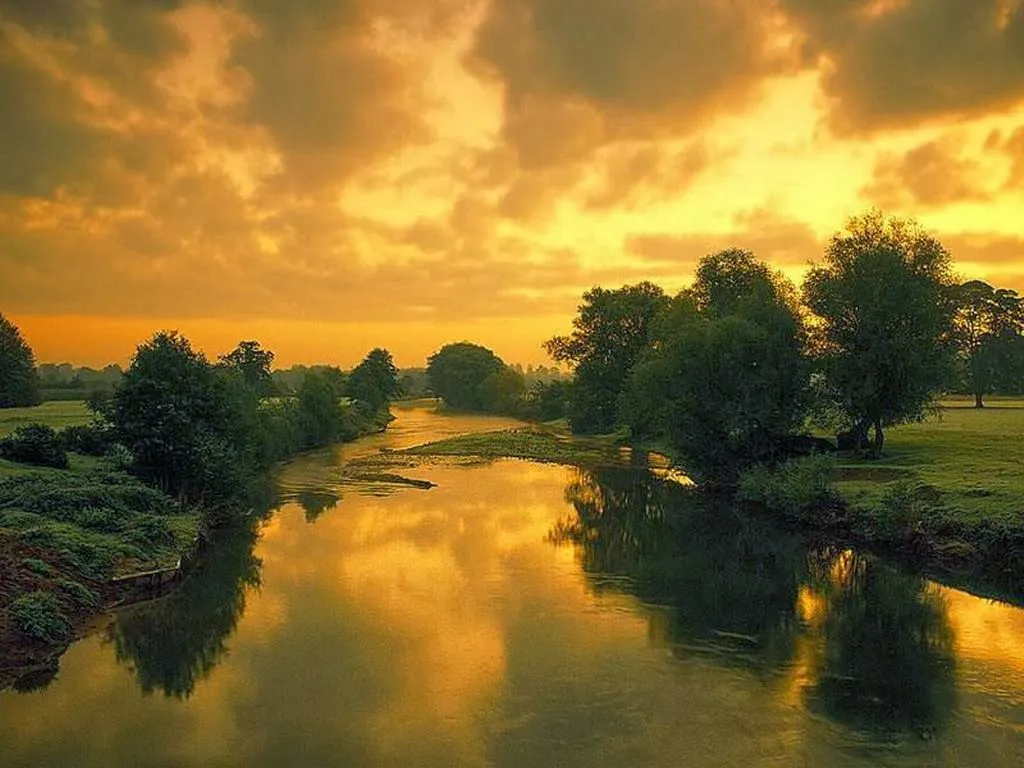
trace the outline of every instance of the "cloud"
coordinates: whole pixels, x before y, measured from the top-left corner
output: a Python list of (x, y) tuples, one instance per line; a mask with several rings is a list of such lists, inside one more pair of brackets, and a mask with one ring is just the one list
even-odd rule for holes
[(998, 190), (991, 185), (984, 165), (975, 157), (967, 156), (965, 142), (952, 134), (917, 145), (905, 153), (884, 153), (875, 164), (872, 180), (861, 190), (861, 194), (882, 209), (898, 209), (915, 206), (929, 208), (962, 202), (985, 201), (997, 194)]
[(733, 218), (734, 231), (721, 233), (695, 232), (684, 234), (633, 234), (626, 239), (625, 248), (628, 252), (642, 257), (652, 268), (652, 275), (677, 276), (691, 276), (698, 261), (706, 255), (730, 248), (740, 248), (752, 251), (757, 258), (776, 267), (791, 268), (805, 265), (820, 255), (826, 243), (806, 224), (794, 219), (777, 215), (764, 207), (737, 213)]
[(754, 96), (765, 77), (780, 71), (785, 59), (772, 47), (767, 31), (773, 20), (760, 3), (713, 1), (639, 3), (628, 0), (493, 0), (468, 59), (471, 68), (503, 85), (505, 116), (501, 135), (527, 170), (581, 160), (604, 144), (620, 140), (662, 138), (687, 133), (713, 113), (735, 109)]
[(829, 124), (838, 133), (855, 134), (920, 125), (925, 122), (982, 115), (1021, 103), (1024, 98), (1024, 5), (1015, 0), (779, 0), (779, 6), (801, 34), (804, 65), (822, 69), (821, 86), (829, 102)]

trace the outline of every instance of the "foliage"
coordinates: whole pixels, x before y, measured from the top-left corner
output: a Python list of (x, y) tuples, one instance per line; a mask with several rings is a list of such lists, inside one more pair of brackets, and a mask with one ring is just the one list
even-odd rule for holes
[(0, 312), (0, 408), (32, 406), (40, 403), (38, 375), (35, 368), (34, 354), (16, 326)]
[(308, 371), (299, 390), (297, 405), (294, 415), (302, 448), (307, 449), (325, 446), (332, 442), (352, 438), (347, 433), (345, 416), (340, 402), (341, 392), (333, 379), (323, 373)]
[(61, 442), (66, 450), (93, 456), (102, 456), (108, 454), (115, 442), (114, 431), (110, 425), (98, 422), (85, 425), (72, 425), (64, 428), (59, 434)]
[(467, 342), (447, 344), (428, 359), (427, 373), (431, 388), (450, 407), (469, 411), (486, 412), (511, 412), (516, 408), (523, 391), (522, 377), (509, 367), (488, 348)]
[(50, 426), (35, 424), (22, 427), (0, 440), (0, 456), (12, 461), (61, 469), (68, 467), (68, 458), (61, 438)]
[(235, 349), (219, 358), (220, 364), (238, 375), (259, 398), (269, 397), (275, 394), (276, 388), (271, 376), (271, 368), (274, 358), (274, 353), (268, 350), (263, 350), (258, 341), (240, 341)]
[(374, 348), (349, 374), (346, 386), (347, 394), (368, 411), (373, 413), (387, 408), (388, 404), (397, 397), (401, 389), (398, 380), (398, 370), (389, 352), (381, 348)]
[(740, 476), (738, 487), (738, 497), (743, 500), (762, 504), (768, 509), (796, 519), (806, 520), (837, 502), (838, 498), (832, 486), (832, 480), (835, 473), (835, 463), (833, 458), (823, 453), (810, 456), (791, 459), (775, 467), (760, 466), (752, 467)]
[(676, 297), (652, 324), (650, 346), (635, 367), (621, 401), (622, 412), (634, 438), (661, 437), (679, 454), (688, 473), (704, 483), (731, 484), (743, 466), (784, 457), (779, 442), (802, 424), (808, 408), (808, 375), (803, 349), (804, 329), (792, 301), (793, 288), (744, 251), (726, 251), (702, 259), (694, 287)]
[(547, 382), (539, 381), (526, 393), (523, 412), (525, 416), (541, 421), (550, 421), (565, 418), (571, 401), (572, 382), (561, 380), (553, 380)]
[(138, 348), (114, 396), (112, 419), (118, 441), (126, 445), (133, 454), (133, 471), (163, 490), (190, 500), (197, 500), (208, 495), (219, 499), (238, 486), (238, 476), (250, 469), (253, 462), (251, 433), (258, 401), (255, 394), (239, 377), (217, 371), (177, 332), (160, 332)]
[(1024, 301), (1013, 290), (997, 289), (982, 281), (972, 280), (955, 287), (953, 293), (956, 309), (953, 319), (955, 336), (967, 390), (974, 395), (976, 407), (982, 407), (984, 396), (995, 391), (1018, 392), (1024, 389)]
[(618, 402), (631, 370), (647, 345), (649, 328), (654, 317), (665, 307), (667, 300), (661, 288), (648, 281), (614, 290), (608, 290), (597, 287), (585, 293), (573, 322), (573, 333), (569, 336), (557, 336), (545, 342), (545, 348), (554, 360), (574, 365), (575, 373), (569, 408), (569, 421), (574, 431), (581, 433), (604, 433), (613, 430), (618, 420)]
[(72, 629), (70, 621), (63, 612), (60, 602), (53, 593), (37, 590), (16, 598), (10, 605), (8, 610), (11, 621), (18, 630), (32, 638), (45, 642), (52, 643), (64, 642), (70, 639)]
[(816, 356), (829, 382), (831, 393), (862, 443), (870, 425), (875, 428), (874, 452), (879, 453), (884, 445), (883, 427), (923, 418), (950, 374), (953, 348), (951, 343), (950, 258), (943, 245), (911, 222), (884, 218), (878, 211), (849, 221), (846, 231), (834, 235), (821, 265), (811, 269), (803, 287), (804, 299), (818, 320), (814, 323)]

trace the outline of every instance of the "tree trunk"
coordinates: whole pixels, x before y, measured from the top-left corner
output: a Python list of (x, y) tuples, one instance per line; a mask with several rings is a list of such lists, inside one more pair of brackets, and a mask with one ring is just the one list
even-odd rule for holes
[(880, 456), (884, 446), (884, 434), (881, 419), (875, 421), (874, 426), (874, 444), (873, 448), (875, 456)]
[(979, 391), (975, 393), (975, 408), (984, 408), (983, 397), (983, 393)]

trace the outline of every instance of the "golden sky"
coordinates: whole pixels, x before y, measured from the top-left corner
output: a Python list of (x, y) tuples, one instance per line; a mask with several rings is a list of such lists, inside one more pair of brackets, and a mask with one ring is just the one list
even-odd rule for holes
[(180, 328), (211, 355), (254, 337), (278, 353), (278, 363), (355, 363), (374, 345), (388, 346), (401, 366), (419, 365), (443, 343), (464, 339), (487, 344), (509, 362), (547, 362), (539, 344), (566, 329), (583, 290), (651, 279), (673, 292), (691, 280), (695, 261), (713, 249), (744, 246), (797, 279), (845, 219), (874, 205), (891, 214), (913, 215), (942, 238), (962, 273), (1024, 292), (1024, 0), (136, 0), (0, 0), (0, 310), (19, 324), (41, 361), (124, 362), (137, 343), (159, 328)]

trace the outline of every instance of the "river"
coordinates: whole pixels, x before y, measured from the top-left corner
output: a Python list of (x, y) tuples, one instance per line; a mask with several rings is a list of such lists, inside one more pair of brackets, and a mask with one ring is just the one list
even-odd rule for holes
[(582, 470), (515, 460), (428, 462), (405, 473), (438, 484), (429, 490), (345, 486), (337, 469), (352, 457), (458, 433), (513, 424), (497, 418), (440, 416), (422, 407), (404, 407), (387, 433), (296, 460), (280, 469), (278, 507), (255, 531), (223, 536), (182, 589), (165, 599), (117, 612), (63, 656), (55, 679), (0, 693), (0, 766), (516, 766), (1017, 766), (1024, 762), (1024, 611), (942, 586), (859, 553), (806, 539), (637, 469)]

